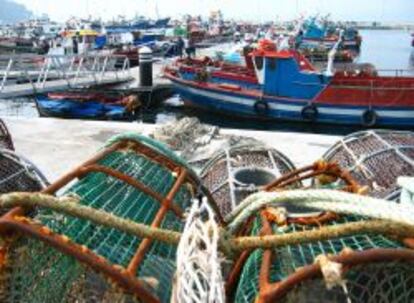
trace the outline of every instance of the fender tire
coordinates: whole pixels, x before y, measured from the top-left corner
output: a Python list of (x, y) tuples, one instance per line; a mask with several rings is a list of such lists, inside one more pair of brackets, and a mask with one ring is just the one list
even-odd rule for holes
[(373, 110), (372, 109), (368, 109), (364, 111), (361, 117), (361, 121), (364, 127), (372, 127), (375, 125), (376, 125), (378, 117), (377, 113)]
[(256, 112), (258, 114), (263, 116), (268, 114), (269, 110), (269, 106), (267, 102), (260, 100), (261, 101), (257, 101), (254, 105), (254, 109)]
[(303, 107), (301, 113), (302, 118), (306, 121), (312, 122), (317, 120), (318, 114), (319, 114), (318, 110), (316, 106), (312, 104), (311, 104)]

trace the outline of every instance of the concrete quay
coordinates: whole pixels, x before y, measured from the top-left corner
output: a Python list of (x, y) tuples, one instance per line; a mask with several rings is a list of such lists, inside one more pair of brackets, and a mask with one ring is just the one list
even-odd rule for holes
[[(153, 124), (95, 121), (54, 119), (50, 118), (23, 118), (0, 117), (5, 121), (12, 135), (17, 152), (23, 155), (37, 165), (47, 178), (52, 182), (73, 168), (79, 165), (96, 153), (111, 136), (130, 131), (149, 134), (158, 126)], [(255, 138), (280, 151), (290, 158), (297, 167), (309, 164), (320, 158), (326, 150), (341, 138), (340, 136), (272, 131), (221, 129), (221, 133)]]

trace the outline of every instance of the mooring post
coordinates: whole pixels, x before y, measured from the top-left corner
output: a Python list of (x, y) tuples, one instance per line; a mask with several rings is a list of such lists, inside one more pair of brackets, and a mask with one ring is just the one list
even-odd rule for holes
[(153, 85), (153, 69), (152, 71), (153, 57), (152, 51), (150, 48), (144, 46), (144, 47), (140, 48), (138, 52), (139, 52), (139, 66), (140, 86), (145, 87), (149, 87)]

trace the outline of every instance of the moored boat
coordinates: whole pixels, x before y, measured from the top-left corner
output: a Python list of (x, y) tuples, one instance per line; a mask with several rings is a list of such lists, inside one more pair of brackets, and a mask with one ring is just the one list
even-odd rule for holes
[(182, 61), (165, 69), (165, 76), (173, 82), (177, 91), (186, 103), (219, 112), (235, 115), (266, 119), (279, 119), (304, 122), (342, 124), (346, 125), (400, 127), (412, 127), (414, 123), (414, 77), (381, 76), (373, 69), (333, 72), (332, 61), (328, 65), (328, 70), (320, 73), (298, 52), (291, 50), (256, 50), (249, 54), (253, 64), (253, 70), (247, 68), (229, 71), (217, 66), (190, 66)]
[(68, 92), (62, 93), (50, 93), (46, 95), (38, 95), (36, 98), (36, 102), (39, 113), (40, 116), (76, 119), (112, 120), (134, 120), (134, 111), (141, 105), (137, 97), (132, 95), (123, 97), (121, 96), (111, 96), (100, 93)]
[(350, 49), (358, 51), (360, 50), (362, 42), (362, 38), (357, 30), (353, 28), (342, 28), (338, 33), (338, 29), (329, 24), (328, 20), (319, 20), (315, 17), (307, 20), (302, 24), (301, 29), (298, 34), (297, 38), (301, 45), (309, 48), (322, 46), (326, 47), (330, 49), (340, 40), (341, 36), (340, 31), (343, 31), (343, 40), (341, 44), (343, 49)]

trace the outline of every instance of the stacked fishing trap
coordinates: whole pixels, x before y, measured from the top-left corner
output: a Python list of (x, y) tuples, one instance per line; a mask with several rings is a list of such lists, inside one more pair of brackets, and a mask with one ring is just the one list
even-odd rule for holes
[(231, 212), (242, 200), (251, 194), (259, 191), (261, 187), (269, 183), (283, 175), (296, 169), (293, 164), (285, 155), (274, 149), (261, 145), (252, 146), (238, 145), (225, 150), (218, 151), (204, 167), (201, 172), (201, 178), (206, 188), (210, 191), (220, 210), (221, 215), (225, 216)]
[[(33, 163), (14, 151), (14, 145), (10, 134), (4, 122), (0, 118), (0, 194), (18, 191), (31, 192), (36, 192), (42, 190), (47, 183), (47, 180), (37, 167)], [(0, 210), (0, 214), (2, 214), (3, 210)]]
[[(337, 165), (319, 161), (312, 166), (295, 171), (268, 185), (265, 189), (269, 191), (280, 191), (293, 186), (307, 178), (314, 178), (312, 183), (314, 188), (330, 188), (336, 191), (313, 191), (310, 187), (302, 193), (302, 197), (294, 198), (284, 203), (265, 203), (237, 219), (243, 208), (249, 205), (242, 203), (241, 207), (228, 217), (232, 231), (255, 236), (280, 236), (282, 240), (290, 239), (294, 241), (268, 249), (245, 250), (239, 255), (227, 282), (227, 291), (231, 301), (238, 302), (386, 302), (410, 302), (414, 300), (414, 291), (412, 287), (414, 280), (414, 252), (406, 247), (412, 247), (412, 242), (408, 239), (398, 239), (378, 231), (365, 233), (360, 230), (340, 237), (335, 231), (324, 233), (324, 239), (316, 240), (312, 236), (320, 237), (327, 228), (344, 228), (347, 224), (354, 225), (369, 226), (370, 222), (365, 216), (370, 214), (370, 208), (376, 207), (367, 205), (365, 209), (358, 206), (364, 200), (341, 207), (337, 190), (354, 193), (360, 193), (366, 191), (352, 177), (349, 173), (341, 169)], [(305, 203), (309, 208), (297, 208), (296, 204), (302, 200), (310, 202), (317, 202), (315, 207)], [(243, 222), (250, 222), (248, 229)], [(328, 211), (318, 208), (324, 205)], [(327, 198), (328, 202), (323, 205), (322, 201)], [(338, 204), (335, 203), (336, 195), (338, 195)], [(381, 210), (387, 212), (385, 208)]]
[(336, 162), (342, 167), (347, 169), (358, 182), (369, 187), (369, 194), (373, 196), (391, 200), (395, 200), (398, 196), (400, 192), (397, 182), (397, 177), (402, 176), (414, 176), (414, 133), (406, 131), (374, 130), (369, 130), (355, 133), (345, 137), (328, 150), (323, 157), (327, 161)]
[(297, 170), (288, 158), (276, 150), (261, 146), (239, 146), (217, 153), (203, 168), (200, 179), (182, 160), (160, 143), (139, 135), (127, 134), (114, 138), (94, 157), (37, 194), (15, 193), (0, 196), (0, 209), (10, 209), (0, 220), (0, 302), (207, 302), (414, 302), (414, 214), (412, 205), (395, 203), (366, 196), (376, 196), (370, 181), (355, 175), (355, 170), (348, 171), (335, 162), (321, 160)]
[(60, 197), (60, 202), (54, 203), (82, 209), (81, 215), (88, 213), (82, 207), (100, 211), (105, 217), (103, 225), (95, 213), (89, 220), (79, 217), (79, 212), (57, 211), (49, 207), (40, 207), (33, 218), (25, 216), (26, 208), (16, 207), (0, 220), (0, 231), (4, 242), (3, 251), (1, 302), (124, 302), (134, 298), (144, 302), (169, 302), (175, 269), (176, 247), (150, 238), (139, 238), (114, 227), (104, 226), (108, 222), (124, 219), (123, 225), (126, 229), (130, 223), (138, 223), (173, 231), (182, 231), (184, 212), (201, 187), (191, 170), (164, 147), (144, 137), (127, 136), (114, 139), (99, 154), (44, 190), (43, 193)]

